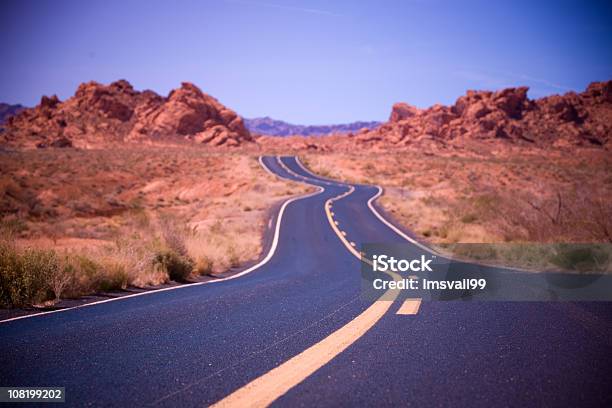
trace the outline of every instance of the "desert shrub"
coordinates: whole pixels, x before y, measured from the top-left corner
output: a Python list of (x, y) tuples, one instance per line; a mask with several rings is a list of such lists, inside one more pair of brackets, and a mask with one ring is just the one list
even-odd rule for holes
[(156, 255), (154, 259), (154, 265), (167, 273), (170, 279), (179, 282), (185, 282), (192, 271), (194, 267), (193, 261), (187, 256), (181, 255), (172, 250), (161, 250)]
[(199, 275), (203, 276), (204, 275), (208, 275), (212, 274), (214, 266), (214, 263), (212, 259), (206, 256), (202, 256), (197, 259), (195, 266), (195, 272)]
[(61, 273), (58, 277), (59, 280), (64, 280), (64, 285), (62, 288), (62, 294), (66, 297), (78, 297), (93, 292), (97, 289), (96, 280), (100, 274), (101, 267), (98, 263), (83, 255), (75, 254), (65, 254), (61, 260)]
[(126, 215), (126, 221), (130, 224), (139, 229), (146, 229), (150, 227), (150, 220), (148, 215), (144, 208), (134, 205), (130, 211)]
[(56, 273), (59, 267), (56, 254), (52, 251), (47, 251), (32, 249), (27, 249), (20, 254), (11, 243), (1, 242), (0, 247), (0, 303), (6, 307), (21, 307), (38, 303), (47, 300), (50, 296), (49, 289), (47, 285), (48, 277)]
[(186, 256), (187, 252), (185, 241), (185, 237), (189, 232), (186, 226), (182, 225), (175, 220), (167, 216), (160, 219), (162, 236), (167, 246), (173, 251), (182, 256)]
[(441, 247), (446, 248), (451, 250), (454, 255), (458, 255), (460, 257), (477, 260), (489, 260), (496, 259), (498, 254), (497, 253), (495, 245), (483, 244), (474, 244), (446, 245), (442, 244)]
[(20, 218), (16, 217), (7, 217), (0, 220), (0, 232), (4, 235), (17, 236), (24, 232), (28, 231), (28, 226), (26, 222)]
[(230, 267), (234, 268), (240, 266), (240, 259), (239, 255), (234, 246), (230, 246), (228, 250), (228, 259), (230, 266)]
[(609, 264), (610, 254), (610, 246), (602, 245), (587, 245), (565, 244), (556, 244), (554, 253), (550, 256), (549, 261), (553, 264), (563, 269), (568, 270), (582, 272), (600, 272), (605, 270)]
[(447, 222), (442, 225), (439, 226), (439, 228), (435, 229), (434, 232), (438, 237), (445, 239), (447, 238), (451, 229), (451, 224)]
[(325, 168), (318, 168), (317, 170), (317, 174), (322, 177), (327, 178), (332, 178), (332, 175), (329, 169)]
[(253, 185), (252, 190), (257, 193), (262, 193), (266, 191), (266, 187), (264, 184), (260, 183), (258, 183), (256, 178), (255, 177), (252, 181)]
[(461, 222), (466, 223), (473, 223), (477, 221), (478, 220), (478, 216), (476, 214), (470, 213), (468, 214), (466, 214), (461, 217)]
[(472, 198), (474, 208), (478, 211), (498, 211), (500, 204), (504, 199), (496, 192), (488, 192), (476, 196)]
[(99, 290), (106, 291), (126, 289), (129, 282), (129, 276), (124, 266), (117, 262), (111, 262), (103, 262), (103, 274), (99, 278), (97, 284)]
[(160, 283), (168, 277), (165, 271), (154, 271), (154, 260), (159, 248), (160, 244), (154, 240), (153, 242), (137, 236), (135, 237), (121, 237), (115, 241), (115, 246), (110, 248), (108, 257), (110, 261), (122, 266), (127, 275), (127, 283), (139, 286), (143, 286), (151, 283), (155, 284)]
[(439, 199), (433, 195), (431, 194), (426, 195), (428, 196), (421, 197), (421, 201), (427, 206), (434, 207), (439, 206)]
[(98, 261), (82, 254), (66, 254), (61, 261), (61, 267), (59, 272), (50, 283), (57, 298), (64, 294), (67, 297), (76, 297), (95, 292), (112, 290), (125, 289), (129, 282), (129, 277), (124, 266), (115, 261), (109, 260)]
[[(0, 304), (4, 307), (22, 307), (39, 303), (45, 300), (76, 297), (100, 291), (125, 289), (129, 283), (129, 276), (124, 266), (118, 262), (110, 260), (98, 261), (92, 259), (85, 255), (68, 253), (60, 256), (54, 251), (50, 250), (28, 249), (20, 252), (12, 244), (5, 242), (0, 242)], [(169, 270), (177, 270), (175, 264), (170, 262)]]
[(612, 207), (605, 200), (606, 194), (594, 187), (590, 189), (584, 186), (585, 191), (575, 192), (564, 192), (557, 190), (541, 197), (533, 197), (526, 194), (519, 195), (515, 201), (508, 200), (503, 207), (498, 208), (498, 212), (504, 214), (511, 223), (510, 227), (520, 227), (526, 232), (528, 241), (545, 242), (612, 242)]
[(61, 259), (58, 263), (58, 267), (54, 269), (52, 273), (47, 276), (47, 284), (49, 288), (53, 294), (56, 300), (58, 300), (65, 294), (65, 290), (73, 285), (75, 279), (74, 270), (65, 268), (65, 264)]
[(553, 246), (546, 244), (516, 243), (512, 244), (505, 244), (495, 245), (499, 257), (505, 265), (526, 268), (533, 268), (541, 270), (550, 267), (549, 257), (553, 251)]
[(210, 233), (215, 234), (221, 234), (223, 231), (223, 224), (221, 220), (219, 219), (217, 219), (209, 228)]

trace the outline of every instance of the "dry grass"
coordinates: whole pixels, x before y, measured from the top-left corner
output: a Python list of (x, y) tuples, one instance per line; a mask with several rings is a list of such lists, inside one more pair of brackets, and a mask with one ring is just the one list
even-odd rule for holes
[[(343, 180), (384, 186), (385, 192), (379, 203), (398, 222), (406, 226), (443, 253), (449, 256), (535, 270), (612, 271), (612, 159), (607, 152), (598, 150), (580, 150), (573, 154), (535, 150), (499, 150), (494, 154), (446, 152), (423, 154), (418, 150), (366, 155), (310, 154), (304, 160), (317, 173)], [(566, 246), (558, 243), (605, 243), (600, 245)], [(465, 246), (460, 243), (483, 243), (491, 245)]]
[(341, 179), (384, 186), (385, 193), (380, 202), (393, 217), (427, 240), (434, 243), (553, 242), (612, 242), (612, 159), (607, 152), (598, 150), (582, 150), (573, 155), (540, 150), (522, 151), (507, 150), (493, 155), (478, 155), (453, 152), (424, 156), (418, 151), (363, 155), (308, 155), (305, 160), (317, 172)]
[[(55, 251), (61, 271), (71, 271), (72, 277), (55, 277), (53, 292), (59, 297), (72, 297), (102, 289), (110, 286), (99, 282), (113, 281), (112, 287), (157, 285), (173, 277), (182, 281), (186, 265), (197, 274), (220, 272), (257, 258), (262, 250), (262, 236), (271, 206), (290, 196), (306, 192), (307, 188), (299, 184), (281, 181), (265, 172), (260, 166), (254, 154), (212, 152), (196, 146), (156, 147), (128, 146), (121, 149), (97, 150), (40, 150), (0, 152), (0, 229), (12, 232), (7, 243), (15, 248), (16, 253), (24, 253), (30, 248)], [(113, 279), (101, 279), (110, 273)]]

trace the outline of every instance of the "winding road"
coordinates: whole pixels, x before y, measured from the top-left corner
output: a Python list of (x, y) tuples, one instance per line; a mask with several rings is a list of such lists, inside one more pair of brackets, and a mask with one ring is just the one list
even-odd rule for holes
[(307, 406), (458, 406), (603, 406), (612, 404), (610, 369), (612, 362), (612, 306), (606, 302), (423, 302), (418, 299), (398, 299), (393, 302), (366, 302), (361, 296), (359, 246), (367, 242), (402, 243), (413, 246), (416, 254), (429, 250), (383, 217), (373, 201), (382, 191), (377, 187), (340, 183), (313, 175), (295, 157), (261, 157), (262, 166), (277, 176), (318, 186), (318, 192), (283, 203), (270, 226), (270, 242), (262, 261), (226, 279), (134, 296), (59, 312), (0, 322), (0, 386), (65, 386), (67, 404), (71, 406)]

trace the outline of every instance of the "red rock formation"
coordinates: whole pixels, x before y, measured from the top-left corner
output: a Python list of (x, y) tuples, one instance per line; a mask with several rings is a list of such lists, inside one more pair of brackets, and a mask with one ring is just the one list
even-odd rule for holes
[(204, 93), (193, 84), (184, 82), (181, 88), (171, 91), (164, 103), (159, 105), (151, 104), (145, 109), (139, 110), (137, 123), (129, 137), (133, 139), (144, 135), (155, 138), (163, 137), (168, 134), (183, 136), (201, 143), (216, 145), (238, 146), (242, 141), (250, 141), (251, 137), (242, 120), (235, 112), (225, 107), (214, 98)]
[(9, 119), (0, 140), (11, 145), (25, 147), (66, 147), (70, 146), (85, 147), (101, 146), (109, 142), (166, 140), (173, 141), (186, 139), (217, 146), (236, 146), (252, 140), (251, 136), (238, 115), (190, 83), (183, 83), (181, 88), (173, 90), (166, 99), (151, 91), (135, 91), (127, 81), (121, 79), (107, 86), (94, 82), (83, 83), (79, 86), (74, 96), (62, 103), (55, 95), (51, 97), (43, 96), (39, 105)]
[(408, 119), (418, 114), (419, 113), (419, 109), (413, 106), (406, 103), (395, 103), (392, 108), (392, 112), (389, 121), (392, 122), (398, 122), (402, 120)]
[(514, 143), (525, 143), (543, 146), (548, 145), (565, 146), (570, 145), (601, 146), (610, 147), (612, 138), (612, 81), (591, 83), (585, 92), (579, 94), (572, 92), (562, 95), (556, 95), (535, 100), (527, 99), (527, 87), (505, 89), (497, 92), (481, 91), (469, 91), (458, 99), (454, 105), (449, 107), (437, 105), (422, 111), (403, 103), (394, 104), (389, 121), (373, 131), (361, 132), (354, 137), (361, 144), (377, 144), (408, 145), (425, 140), (431, 140), (443, 143), (461, 144), (466, 139), (503, 140)]

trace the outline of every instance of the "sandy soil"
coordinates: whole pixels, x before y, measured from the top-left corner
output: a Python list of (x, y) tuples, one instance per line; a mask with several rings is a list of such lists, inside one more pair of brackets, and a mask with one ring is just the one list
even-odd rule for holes
[[(365, 155), (307, 154), (303, 159), (313, 170), (321, 174), (349, 181), (382, 185), (386, 190), (381, 202), (384, 208), (412, 230), (433, 242), (560, 242), (606, 242), (608, 238), (603, 230), (595, 228), (595, 223), (606, 221), (597, 218), (597, 210), (580, 213), (572, 210), (585, 209), (590, 203), (594, 206), (588, 210), (596, 210), (599, 203), (608, 208), (612, 197), (612, 159), (606, 152), (598, 150), (585, 150), (579, 154), (557, 154), (540, 151), (522, 151), (514, 152), (509, 150), (502, 155), (480, 155), (452, 153), (422, 156), (418, 151)], [(536, 226), (527, 225), (526, 221), (532, 221), (529, 213), (539, 220)], [(591, 222), (593, 228), (572, 228), (579, 224)], [(562, 212), (556, 217), (560, 195)], [(547, 227), (557, 221), (559, 228)], [(522, 215), (525, 223), (520, 223)]]
[(130, 283), (137, 285), (157, 284), (168, 278), (142, 266), (142, 259), (161, 242), (185, 248), (201, 274), (221, 272), (257, 258), (262, 250), (262, 235), (270, 207), (290, 196), (307, 192), (307, 187), (274, 178), (260, 167), (255, 153), (215, 152), (197, 146), (181, 147), (150, 147), (136, 146), (119, 149), (97, 150), (54, 149), (0, 152), (0, 204), (1, 224), (4, 231), (14, 231), (13, 238), (19, 247), (51, 248), (61, 253), (85, 254), (93, 259), (111, 258), (130, 269)]
[[(531, 260), (548, 256), (559, 249), (553, 245), (560, 243), (612, 243), (612, 158), (606, 151), (582, 149), (570, 154), (566, 151), (548, 151), (537, 149), (499, 149), (489, 154), (483, 149), (429, 153), (413, 150), (364, 154), (304, 154), (302, 159), (311, 169), (322, 175), (353, 182), (381, 185), (386, 190), (379, 202), (395, 220), (416, 233), (421, 239), (442, 250), (458, 243), (533, 243), (547, 245), (530, 246), (532, 254), (525, 254), (524, 247), (506, 246), (505, 252)], [(603, 251), (610, 253), (610, 244)]]

